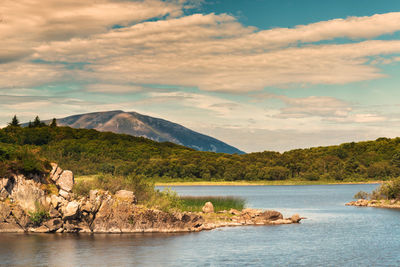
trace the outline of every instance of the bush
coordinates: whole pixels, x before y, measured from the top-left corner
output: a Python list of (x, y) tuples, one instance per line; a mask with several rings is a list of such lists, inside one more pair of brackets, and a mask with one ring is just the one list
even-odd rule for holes
[(354, 199), (368, 199), (370, 196), (370, 194), (364, 191), (360, 191), (354, 195)]
[(29, 212), (29, 216), (30, 220), (34, 225), (34, 226), (38, 226), (42, 224), (41, 223), (45, 221), (49, 218), (49, 214), (47, 210), (41, 205), (37, 202), (35, 204), (35, 211), (33, 212)]
[(400, 178), (398, 178), (391, 181), (387, 182), (383, 184), (377, 189), (372, 192), (372, 197), (370, 198), (377, 199), (400, 199)]

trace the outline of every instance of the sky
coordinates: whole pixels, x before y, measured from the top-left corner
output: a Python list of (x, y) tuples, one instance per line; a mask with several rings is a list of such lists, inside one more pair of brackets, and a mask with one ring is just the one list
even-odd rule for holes
[(400, 137), (400, 0), (341, 0), (331, 1), (309, 0), (144, 0), (140, 1), (118, 0), (3, 0), (0, 4), (0, 119), (0, 127), (6, 125), (15, 114), (22, 121), (32, 120), (37, 115), (42, 119), (58, 118), (81, 113), (114, 110), (134, 111), (176, 122), (196, 131), (215, 137), (247, 152), (270, 150), (279, 151), (388, 137)]

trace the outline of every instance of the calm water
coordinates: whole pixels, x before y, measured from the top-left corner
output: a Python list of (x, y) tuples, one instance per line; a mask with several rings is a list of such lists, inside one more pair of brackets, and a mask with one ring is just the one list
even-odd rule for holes
[(400, 266), (400, 211), (384, 209), (345, 207), (344, 203), (351, 200), (353, 195), (360, 190), (372, 191), (377, 185), (326, 185), (324, 186), (299, 186), (179, 187), (172, 188), (182, 195), (231, 195), (245, 197), (249, 207), (266, 209), (273, 208), (288, 216), (296, 213), (309, 218), (298, 225), (265, 226), (225, 228), (200, 233), (182, 234), (132, 234), (116, 235), (32, 234), (28, 235), (14, 234), (0, 234), (0, 265), (9, 266), (300, 266)]

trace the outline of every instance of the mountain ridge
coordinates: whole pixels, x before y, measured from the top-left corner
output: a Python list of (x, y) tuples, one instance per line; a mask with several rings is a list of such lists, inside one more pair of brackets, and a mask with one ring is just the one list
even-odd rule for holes
[[(220, 153), (237, 154), (244, 154), (246, 153), (217, 139), (207, 135), (196, 132), (179, 124), (160, 118), (153, 117), (134, 112), (127, 112), (120, 110), (113, 110), (111, 111), (95, 112), (79, 114), (56, 119), (59, 126), (68, 126), (74, 128), (78, 128), (95, 129), (99, 131), (126, 134), (139, 137), (144, 137), (159, 142), (170, 142), (181, 145), (201, 151), (207, 151)], [(48, 123), (50, 120), (44, 121)]]

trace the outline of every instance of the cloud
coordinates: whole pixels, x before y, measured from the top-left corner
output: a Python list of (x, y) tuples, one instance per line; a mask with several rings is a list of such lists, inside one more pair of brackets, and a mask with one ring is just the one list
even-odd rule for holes
[(287, 105), (279, 111), (282, 112), (277, 116), (289, 118), (290, 117), (297, 118), (313, 116), (328, 117), (333, 117), (346, 118), (352, 110), (351, 104), (333, 97), (321, 97), (313, 96), (302, 98), (292, 98), (285, 96), (274, 96), (282, 101)]
[(83, 80), (95, 80), (105, 83), (163, 84), (196, 87), (205, 91), (243, 92), (256, 91), (268, 86), (286, 86), (290, 84), (343, 84), (386, 77), (376, 64), (369, 64), (371, 58), (380, 56), (400, 53), (400, 40), (371, 40), (340, 44), (310, 44), (299, 46), (291, 44), (313, 42), (341, 37), (356, 38), (369, 37), (396, 31), (400, 28), (400, 24), (392, 23), (400, 18), (400, 13), (389, 13), (367, 17), (342, 19), (316, 23), (289, 29), (275, 29), (259, 31), (253, 27), (245, 27), (233, 17), (225, 14), (198, 14), (170, 19), (139, 23), (129, 27), (92, 35), (90, 38), (77, 38), (67, 41), (57, 41), (44, 44), (36, 48), (35, 57), (50, 61), (90, 62), (90, 70), (81, 73)]

